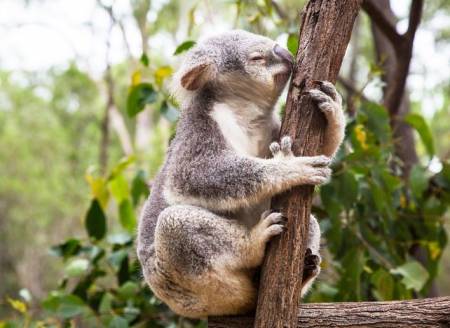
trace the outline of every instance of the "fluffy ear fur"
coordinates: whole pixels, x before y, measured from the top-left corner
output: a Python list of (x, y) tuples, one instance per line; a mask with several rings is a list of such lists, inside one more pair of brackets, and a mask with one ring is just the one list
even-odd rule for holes
[(203, 86), (209, 81), (213, 79), (215, 75), (214, 65), (210, 63), (201, 63), (190, 68), (182, 75), (180, 80), (181, 86), (187, 90), (192, 91), (197, 90)]

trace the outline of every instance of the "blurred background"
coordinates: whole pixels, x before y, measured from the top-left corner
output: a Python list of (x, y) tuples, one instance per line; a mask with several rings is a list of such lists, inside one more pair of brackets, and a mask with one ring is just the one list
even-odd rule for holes
[[(134, 251), (133, 240), (140, 208), (151, 190), (151, 181), (162, 162), (179, 114), (178, 107), (168, 89), (170, 78), (186, 51), (200, 38), (236, 27), (272, 37), (295, 54), (298, 44), (299, 14), (305, 1), (295, 0), (186, 0), (0, 0), (0, 286), (0, 327), (205, 327), (205, 323), (177, 317), (155, 298), (143, 282)], [(335, 163), (333, 181), (318, 191), (313, 210), (320, 219), (324, 252), (323, 273), (308, 298), (315, 302), (407, 299), (427, 296), (450, 295), (450, 250), (446, 242), (449, 229), (450, 174), (450, 2), (445, 0), (425, 1), (420, 26), (408, 41), (413, 48), (412, 53), (398, 51), (380, 24), (390, 22), (400, 36), (409, 29), (409, 15), (415, 11), (409, 0), (366, 1), (357, 20), (337, 85), (344, 98), (348, 118), (347, 139)], [(393, 105), (388, 93), (395, 89), (411, 58), (406, 88), (400, 88), (399, 104)], [(380, 22), (373, 14), (374, 7), (386, 20)]]

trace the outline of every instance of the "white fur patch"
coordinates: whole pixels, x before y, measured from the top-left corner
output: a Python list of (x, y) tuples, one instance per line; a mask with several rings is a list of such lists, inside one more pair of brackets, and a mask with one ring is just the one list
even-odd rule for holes
[(223, 103), (215, 104), (213, 109), (210, 115), (217, 123), (222, 134), (227, 142), (238, 154), (246, 156), (263, 157), (267, 156), (268, 147), (272, 138), (272, 130), (276, 123), (275, 118), (272, 112), (267, 113), (267, 111), (259, 108), (253, 104), (245, 102), (231, 105)]

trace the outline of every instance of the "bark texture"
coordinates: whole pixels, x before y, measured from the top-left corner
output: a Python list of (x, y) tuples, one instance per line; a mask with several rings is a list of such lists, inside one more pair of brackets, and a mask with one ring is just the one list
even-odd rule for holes
[[(450, 327), (450, 297), (442, 297), (418, 300), (383, 302), (363, 302), (329, 303), (303, 304), (295, 313), (297, 318), (295, 327), (304, 328), (339, 327), (364, 327), (389, 328), (394, 327), (398, 328), (425, 327)], [(208, 324), (208, 328), (249, 328), (253, 327), (253, 317), (235, 317), (231, 318), (225, 317), (221, 318), (210, 318)]]
[[(359, 9), (361, 1), (357, 0), (310, 0), (303, 11), (299, 37), (300, 43), (293, 76), (289, 90), (285, 115), (283, 119), (280, 136), (290, 135), (294, 141), (293, 150), (296, 155), (309, 156), (319, 154), (326, 122), (323, 116), (305, 92), (313, 87), (315, 80), (327, 80), (335, 83), (349, 41), (353, 25)], [(300, 301), (301, 281), (313, 189), (313, 186), (297, 187), (290, 192), (273, 199), (272, 208), (281, 208), (288, 221), (286, 232), (270, 243), (262, 271), (255, 323), (255, 327), (297, 327), (297, 311)]]

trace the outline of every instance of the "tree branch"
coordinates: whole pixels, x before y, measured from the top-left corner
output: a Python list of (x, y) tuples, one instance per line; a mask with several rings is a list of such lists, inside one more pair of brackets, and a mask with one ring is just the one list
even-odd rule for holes
[[(388, 328), (393, 327), (400, 328), (423, 327), (450, 327), (450, 297), (441, 297), (417, 300), (382, 302), (357, 302), (304, 304), (296, 311), (297, 319), (295, 327), (304, 328), (335, 327), (355, 327)], [(224, 317), (210, 318), (208, 322), (208, 328), (249, 328), (253, 327), (253, 317), (248, 316), (244, 317)]]
[[(285, 116), (282, 123), (281, 136), (288, 135), (292, 136), (294, 154), (302, 156), (309, 156), (319, 154), (322, 145), (323, 131), (327, 123), (323, 116), (305, 92), (314, 86), (314, 80), (327, 80), (335, 82), (349, 41), (353, 25), (360, 6), (361, 0), (315, 0), (308, 2), (303, 12), (299, 38), (300, 46), (297, 55), (297, 60), (288, 94)], [(287, 230), (278, 238), (272, 239), (262, 269), (255, 323), (255, 327), (294, 327), (298, 319), (296, 314), (300, 299), (303, 264), (307, 237), (313, 189), (312, 185), (294, 188), (291, 192), (276, 197), (272, 203), (273, 208), (280, 208), (288, 219)]]
[(393, 45), (397, 45), (403, 41), (402, 35), (400, 35), (397, 31), (394, 23), (387, 18), (379, 7), (376, 0), (363, 0), (362, 7), (370, 17), (371, 19), (392, 43)]

